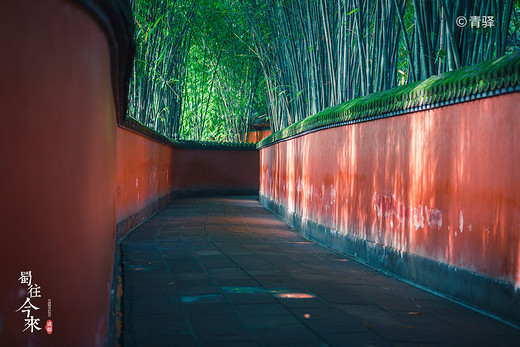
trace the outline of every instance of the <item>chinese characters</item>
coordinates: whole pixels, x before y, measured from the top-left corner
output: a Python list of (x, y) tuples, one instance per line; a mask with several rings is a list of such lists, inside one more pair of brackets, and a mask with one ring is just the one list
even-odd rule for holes
[[(491, 28), (495, 26), (494, 16), (482, 16), (473, 15), (469, 16), (469, 23), (471, 28), (475, 28), (477, 29), (481, 27), (484, 28)], [(461, 28), (465, 27), (468, 23), (468, 18), (464, 16), (460, 16), (456, 18), (456, 22), (457, 26)]]
[(25, 328), (23, 332), (30, 330), (31, 334), (36, 330), (40, 330), (43, 328), (39, 327), (40, 318), (35, 318), (32, 313), (40, 309), (30, 300), (36, 301), (36, 298), (41, 298), (41, 287), (32, 281), (32, 271), (22, 271), (19, 280), (21, 284), (27, 284), (27, 292), (26, 296), (25, 301), (15, 312), (20, 312), (25, 315)]

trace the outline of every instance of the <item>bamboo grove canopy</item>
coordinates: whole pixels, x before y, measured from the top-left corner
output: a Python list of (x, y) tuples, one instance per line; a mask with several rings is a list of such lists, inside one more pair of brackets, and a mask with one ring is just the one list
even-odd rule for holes
[(439, 74), (518, 52), (520, 43), (520, 3), (512, 0), (380, 0), (132, 0), (131, 4), (136, 28), (135, 40), (137, 49), (129, 95), (129, 113), (131, 117), (172, 139), (233, 142), (244, 142), (250, 125), (258, 118), (268, 118), (272, 131), (279, 131), (325, 109), (359, 97), (420, 81)]

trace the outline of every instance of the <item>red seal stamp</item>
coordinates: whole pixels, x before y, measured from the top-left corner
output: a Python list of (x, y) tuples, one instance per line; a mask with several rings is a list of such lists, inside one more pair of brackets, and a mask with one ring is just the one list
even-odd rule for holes
[(47, 320), (46, 324), (45, 329), (49, 335), (52, 334), (53, 329), (53, 325), (52, 320)]

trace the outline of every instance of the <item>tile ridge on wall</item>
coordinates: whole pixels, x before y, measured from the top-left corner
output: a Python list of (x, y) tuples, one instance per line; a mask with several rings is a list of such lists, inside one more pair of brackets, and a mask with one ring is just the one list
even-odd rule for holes
[(257, 151), (256, 144), (252, 143), (235, 143), (227, 142), (205, 141), (179, 140), (174, 140), (167, 137), (141, 123), (135, 119), (127, 116), (119, 125), (122, 128), (144, 136), (155, 141), (175, 148), (184, 149), (194, 149), (217, 150), (240, 150)]

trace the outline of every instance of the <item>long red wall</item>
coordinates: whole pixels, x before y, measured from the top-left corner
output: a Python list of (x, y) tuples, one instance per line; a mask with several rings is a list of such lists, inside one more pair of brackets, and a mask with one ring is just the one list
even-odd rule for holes
[[(115, 223), (115, 192), (116, 120), (112, 89), (109, 45), (104, 33), (90, 15), (73, 3), (59, 0), (39, 1), (0, 1), (0, 40), (3, 46), (0, 55), (1, 76), (0, 80), (2, 123), (0, 138), (1, 163), (0, 170), (0, 264), (0, 346), (101, 346), (107, 337)], [(19, 280), (22, 271), (32, 271), (32, 285), (38, 285), (40, 297), (29, 298), (28, 285)], [(23, 331), (30, 316), (40, 320), (38, 326), (43, 330)], [(20, 309), (27, 297), (36, 308), (24, 313)], [(49, 318), (54, 323), (52, 336), (43, 329)]]
[[(115, 308), (119, 288), (117, 274), (118, 240), (134, 226), (178, 194), (195, 191), (234, 192), (258, 189), (259, 161), (257, 151), (187, 149), (151, 139), (146, 135), (118, 126), (118, 119), (124, 124), (123, 106), (119, 102), (124, 85), (124, 71), (119, 70), (124, 64), (123, 46), (113, 43), (108, 26), (100, 25), (104, 16), (96, 17), (95, 11), (112, 6), (109, 2), (97, 1), (78, 4), (64, 0), (21, 0), (0, 2), (0, 41), (3, 47), (0, 52), (2, 123), (0, 134), (0, 233), (0, 346), (101, 346), (116, 343)], [(30, 271), (33, 297), (21, 274)], [(44, 328), (48, 319), (53, 321), (53, 334), (48, 334)], [(26, 320), (31, 317), (38, 320), (32, 332)], [(28, 298), (33, 308), (23, 307)], [(224, 168), (235, 170), (228, 174)]]
[[(364, 241), (370, 247), (380, 246), (399, 253), (415, 255), (505, 282), (520, 288), (520, 139), (520, 93), (513, 93), (399, 116), (318, 131), (261, 149), (260, 194), (265, 201), (282, 207), (286, 214), (332, 229), (337, 234)], [(341, 245), (332, 242), (329, 246), (341, 249)], [(520, 312), (517, 300), (510, 303)]]

